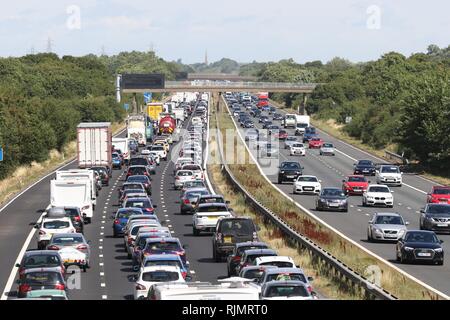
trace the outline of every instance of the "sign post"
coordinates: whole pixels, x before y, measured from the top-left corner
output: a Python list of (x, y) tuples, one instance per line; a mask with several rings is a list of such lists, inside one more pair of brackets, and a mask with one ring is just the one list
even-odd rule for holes
[(147, 103), (151, 103), (152, 99), (152, 93), (150, 92), (144, 92), (143, 97), (144, 95), (144, 103), (147, 104)]
[(128, 113), (129, 108), (129, 104), (124, 104), (124, 108)]

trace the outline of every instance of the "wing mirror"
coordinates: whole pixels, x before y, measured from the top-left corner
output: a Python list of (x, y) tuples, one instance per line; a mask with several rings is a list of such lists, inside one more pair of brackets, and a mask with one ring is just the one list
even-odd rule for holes
[(411, 222), (407, 221), (406, 220), (405, 225), (409, 225), (410, 223)]
[(422, 209), (421, 208), (420, 213), (425, 213), (425, 211), (426, 210)]
[(308, 279), (308, 281), (314, 281), (314, 278), (310, 276), (306, 279)]
[(153, 204), (153, 208), (157, 208), (159, 206), (155, 204), (154, 206)]
[(441, 244), (445, 242), (443, 240), (439, 240), (440, 245)]
[(183, 249), (187, 249), (190, 247), (186, 244), (182, 246)]

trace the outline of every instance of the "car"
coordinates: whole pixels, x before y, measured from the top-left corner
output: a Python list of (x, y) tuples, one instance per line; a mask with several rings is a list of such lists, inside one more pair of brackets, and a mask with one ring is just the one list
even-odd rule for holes
[[(197, 209), (200, 204), (217, 203), (228, 205), (230, 202), (225, 200), (224, 196), (222, 195), (212, 194), (209, 194), (205, 195), (201, 195), (198, 199), (196, 203), (194, 205), (194, 209), (197, 210)], [(229, 208), (227, 209), (231, 211), (231, 208)]]
[(197, 206), (194, 214), (193, 215), (193, 235), (196, 236), (200, 235), (200, 232), (211, 232), (215, 229), (217, 222), (220, 218), (227, 217), (231, 217), (232, 215), (228, 207), (225, 203), (202, 203)]
[(190, 213), (194, 213), (195, 209), (194, 210), (194, 206), (200, 196), (209, 194), (209, 191), (205, 188), (190, 188), (192, 189), (188, 189), (182, 194), (181, 199), (180, 210), (181, 214)]
[(183, 187), (185, 183), (186, 182), (196, 180), (196, 178), (193, 171), (191, 170), (185, 170), (181, 169), (177, 171), (175, 175), (174, 186), (175, 189), (179, 189)]
[(298, 155), (302, 156), (306, 156), (306, 150), (303, 143), (297, 142), (296, 142), (292, 144), (290, 148), (290, 155), (293, 156)]
[(375, 176), (376, 170), (376, 168), (374, 164), (371, 160), (358, 160), (357, 163), (354, 164), (354, 170), (353, 174), (356, 175), (360, 174), (364, 175), (368, 175)]
[(129, 176), (126, 181), (128, 183), (140, 183), (144, 186), (145, 192), (149, 195), (153, 194), (152, 193), (152, 184), (150, 176), (146, 175), (131, 175), (133, 176)]
[(47, 247), (47, 250), (54, 250), (58, 251), (65, 266), (75, 265), (81, 268), (85, 273), (89, 267), (90, 269), (90, 241), (87, 241), (84, 236), (80, 233), (69, 233), (65, 234), (54, 234)]
[(279, 150), (276, 148), (276, 144), (270, 143), (265, 143), (259, 148), (261, 157), (265, 156), (270, 157), (275, 156), (279, 154)]
[(204, 180), (204, 173), (202, 167), (198, 164), (187, 164), (182, 167), (182, 170), (190, 170), (193, 172), (195, 179), (200, 180)]
[(427, 195), (427, 203), (435, 203), (446, 204), (450, 204), (450, 186), (433, 186), (431, 190)]
[(244, 251), (242, 257), (240, 261), (236, 266), (235, 271), (236, 274), (239, 274), (242, 269), (249, 266), (253, 265), (257, 265), (256, 264), (255, 262), (257, 258), (262, 257), (268, 257), (277, 256), (277, 252), (275, 250), (268, 248), (259, 248), (255, 249), (249, 249)]
[(308, 142), (308, 147), (311, 149), (317, 148), (321, 148), (324, 142), (323, 142), (322, 138), (318, 137), (312, 137)]
[(138, 165), (136, 166), (129, 166), (129, 167), (126, 174), (126, 179), (127, 179), (132, 176), (137, 175), (144, 175), (149, 177), (150, 175), (150, 173), (147, 166)]
[(113, 152), (112, 155), (112, 167), (113, 169), (117, 168), (118, 169), (122, 169), (123, 161), (123, 160), (117, 152)]
[[(269, 127), (273, 125), (272, 121), (271, 121), (267, 119), (266, 119), (261, 123), (263, 124), (262, 127), (264, 129), (269, 129)], [(269, 130), (269, 134), (271, 134), (271, 130)]]
[(64, 290), (68, 289), (64, 278), (59, 268), (30, 268), (25, 271), (22, 278), (17, 280), (18, 286), (18, 298), (25, 298), (30, 291), (46, 289)]
[(145, 214), (155, 213), (154, 212), (156, 206), (153, 205), (151, 199), (148, 197), (143, 197), (141, 198), (136, 198), (126, 199), (126, 200), (123, 204), (123, 208), (138, 208), (142, 209)]
[[(140, 228), (133, 243), (131, 252), (132, 256), (132, 260), (133, 270), (137, 271), (142, 262), (142, 250), (146, 247), (147, 239), (156, 238), (160, 238), (171, 237), (171, 231), (166, 227), (144, 227), (146, 226)], [(131, 245), (130, 248), (131, 250)]]
[(375, 171), (376, 178), (376, 182), (379, 184), (391, 185), (402, 186), (402, 173), (399, 168), (398, 166), (390, 165), (381, 165), (378, 170)]
[(207, 187), (204, 181), (202, 180), (194, 180), (190, 181), (186, 181), (181, 188), (181, 192), (183, 193), (187, 191), (189, 189), (198, 188), (207, 189)]
[(127, 189), (122, 193), (122, 197), (119, 200), (119, 206), (122, 206), (125, 201), (132, 198), (138, 198), (147, 197), (147, 192), (137, 189)]
[(155, 255), (146, 256), (142, 262), (141, 269), (142, 267), (157, 266), (176, 266), (180, 268), (183, 277), (185, 280), (188, 276), (189, 269), (189, 265), (185, 265), (181, 259), (179, 255), (173, 254), (153, 254)]
[(36, 268), (58, 268), (61, 274), (65, 275), (65, 268), (64, 264), (60, 255), (57, 251), (49, 250), (27, 250), (24, 254), (20, 262), (15, 265), (18, 269), (19, 278), (23, 278), (26, 270)]
[(301, 175), (303, 176), (298, 176), (296, 180), (294, 182), (293, 189), (293, 193), (296, 194), (320, 194), (321, 190), (321, 180), (319, 180), (316, 176), (308, 175)]
[(427, 203), (424, 208), (420, 210), (420, 220), (419, 222), (421, 230), (429, 230), (437, 232), (443, 232), (450, 233), (450, 204)]
[(308, 291), (308, 287), (304, 282), (300, 281), (272, 281), (264, 284), (261, 290), (260, 299), (263, 300), (313, 300), (317, 298), (316, 294)]
[(89, 168), (89, 170), (92, 170), (96, 172), (100, 177), (100, 179), (102, 186), (109, 186), (109, 176), (108, 171), (106, 167), (97, 166)]
[(250, 265), (241, 269), (240, 268), (239, 276), (240, 278), (249, 279), (255, 281), (255, 282), (259, 280), (263, 274), (265, 270), (277, 268), (278, 267), (272, 266), (258, 266)]
[(120, 205), (123, 201), (122, 196), (123, 198), (123, 193), (127, 190), (139, 190), (144, 193), (146, 193), (146, 190), (143, 184), (141, 183), (134, 183), (128, 182), (130, 183), (125, 182), (118, 190), (118, 196)]
[(228, 256), (228, 254), (232, 252), (236, 243), (252, 241), (259, 241), (257, 233), (259, 229), (250, 217), (230, 217), (228, 218), (223, 218), (218, 221), (212, 240), (213, 259), (218, 262), (224, 257)]
[[(306, 290), (310, 293), (314, 292), (310, 283), (314, 278), (306, 276), (304, 270), (300, 268), (296, 267), (288, 267), (278, 266), (276, 264), (283, 265), (283, 264), (288, 265), (293, 264), (292, 258), (283, 256), (274, 256), (270, 257), (260, 257), (267, 262), (262, 265), (267, 266), (269, 265), (278, 267), (276, 268), (272, 268), (265, 270), (259, 280), (256, 284), (262, 288), (265, 284), (274, 281), (300, 281), (306, 285)], [(268, 264), (271, 260), (274, 261), (274, 264)], [(262, 264), (257, 264), (258, 267)]]
[(285, 161), (280, 164), (278, 172), (278, 184), (281, 184), (286, 181), (294, 181), (300, 176), (303, 174), (303, 169), (304, 169), (300, 164), (299, 162), (287, 161)]
[(264, 249), (268, 248), (268, 244), (261, 242), (256, 242), (248, 241), (250, 242), (246, 242), (236, 243), (233, 250), (232, 254), (227, 257), (227, 271), (228, 277), (234, 276), (237, 275), (236, 272), (236, 268), (237, 266), (240, 262), (243, 254), (246, 250), (257, 249)]
[(442, 246), (443, 241), (438, 239), (436, 235), (433, 231), (409, 230), (405, 234), (397, 243), (396, 248), (396, 258), (400, 263), (417, 262), (431, 262), (440, 265), (444, 265), (444, 252)]
[(320, 193), (316, 199), (316, 211), (328, 210), (348, 212), (348, 204), (347, 197), (343, 191), (340, 188), (328, 187), (322, 189)]
[(184, 283), (185, 281), (182, 275), (180, 268), (176, 266), (151, 266), (145, 267), (139, 273), (136, 278), (136, 282), (134, 288), (134, 299), (136, 300), (147, 297), (148, 292), (152, 285), (162, 282), (171, 282)]
[(279, 268), (295, 268), (296, 266), (294, 261), (291, 257), (287, 256), (281, 256), (275, 255), (277, 256), (262, 256), (258, 257), (254, 260), (254, 264), (257, 266), (269, 266), (267, 265), (275, 266)]
[(70, 217), (65, 216), (58, 218), (49, 218), (43, 217), (42, 222), (38, 223), (34, 226), (37, 229), (39, 229), (37, 241), (37, 246), (39, 250), (45, 249), (54, 234), (63, 233), (75, 233), (76, 229), (74, 226)]
[(370, 183), (364, 175), (350, 175), (345, 178), (342, 182), (342, 188), (343, 192), (347, 195), (362, 195), (367, 189)]
[(150, 151), (154, 152), (154, 153), (160, 157), (160, 159), (167, 160), (167, 152), (164, 146), (165, 145), (152, 145)]
[(67, 294), (65, 290), (51, 289), (43, 289), (41, 290), (36, 290), (28, 291), (26, 297), (28, 299), (37, 299), (56, 300), (69, 300)]
[(130, 160), (128, 165), (131, 166), (149, 166), (149, 161), (148, 157), (140, 156), (138, 157), (132, 157)]
[(405, 222), (401, 215), (397, 213), (380, 212), (376, 212), (373, 216), (369, 223), (367, 233), (367, 241), (397, 241), (406, 233), (409, 222)]
[(362, 201), (362, 206), (373, 206), (380, 205), (392, 208), (394, 204), (393, 196), (391, 191), (388, 186), (384, 185), (373, 184), (369, 184), (367, 191), (363, 192)]
[[(332, 143), (324, 142), (320, 148), (320, 155), (330, 155), (335, 156), (335, 149), (333, 144)], [(311, 144), (311, 141), (310, 142)]]
[(242, 125), (243, 128), (254, 128), (255, 125), (254, 124), (251, 120), (247, 119), (249, 120), (245, 120)]
[(310, 132), (305, 132), (305, 134), (303, 136), (303, 143), (309, 143), (310, 140), (315, 138), (319, 138), (318, 134)]
[(298, 141), (297, 137), (293, 136), (287, 136), (284, 142), (284, 149), (290, 149), (291, 147), (294, 143), (298, 143)]
[[(275, 125), (271, 123), (269, 124), (265, 127), (268, 131), (269, 136), (270, 135), (274, 134), (274, 135), (276, 139), (276, 134), (280, 132), (280, 127), (277, 125)], [(266, 121), (265, 124), (267, 123)], [(263, 127), (264, 129), (264, 126)], [(286, 135), (287, 137), (287, 134)]]
[[(288, 135), (287, 131), (283, 130), (279, 130), (274, 136), (280, 140), (286, 140), (288, 136)], [(270, 130), (269, 131), (270, 133)]]
[(186, 250), (187, 246), (182, 244), (178, 238), (171, 238), (165, 237), (163, 238), (152, 238), (146, 240), (146, 245), (142, 252), (143, 258), (144, 260), (144, 257), (156, 254), (174, 254), (179, 255), (184, 265), (186, 265), (187, 261), (185, 248)]
[(174, 176), (178, 170), (181, 170), (182, 166), (186, 164), (192, 164), (194, 163), (192, 159), (193, 158), (187, 157), (181, 157), (177, 159), (174, 165), (174, 171), (173, 169)]
[(258, 121), (259, 123), (263, 123), (270, 118), (267, 117), (269, 116), (263, 115), (261, 116), (260, 116)]
[(128, 221), (130, 216), (135, 215), (143, 215), (143, 213), (142, 209), (138, 208), (119, 208), (115, 214), (112, 218), (114, 219), (113, 224), (113, 237), (116, 237), (123, 236), (124, 232), (124, 229)]
[(272, 116), (273, 121), (279, 121), (284, 119), (284, 116), (282, 114), (278, 113), (274, 113)]
[(79, 233), (83, 233), (84, 229), (84, 220), (81, 211), (79, 207), (51, 207), (47, 212), (45, 216), (46, 218), (50, 218), (69, 217), (71, 218), (73, 226), (75, 227), (75, 231)]
[(132, 258), (133, 253), (134, 249), (135, 241), (140, 229), (145, 227), (154, 228), (158, 228), (162, 225), (157, 221), (148, 219), (150, 220), (136, 220), (132, 222), (128, 222), (127, 226), (125, 227), (124, 234), (124, 246), (127, 252), (127, 257), (128, 259)]

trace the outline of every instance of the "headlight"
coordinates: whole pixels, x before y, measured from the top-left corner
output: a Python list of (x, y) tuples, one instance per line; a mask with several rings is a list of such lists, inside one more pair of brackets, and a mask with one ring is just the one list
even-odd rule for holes
[(376, 227), (375, 226), (374, 231), (377, 233), (383, 233), (382, 230)]
[(282, 171), (281, 170), (281, 174), (284, 174), (286, 172)]
[(414, 249), (415, 248), (405, 246), (404, 249), (406, 251), (413, 251)]
[(403, 235), (404, 234), (406, 230), (404, 229), (400, 229), (402, 230), (399, 230), (398, 234), (401, 235)]
[(444, 250), (441, 248), (437, 248), (433, 250), (436, 252), (441, 252)]
[(372, 196), (367, 196), (367, 199), (372, 200), (375, 198)]

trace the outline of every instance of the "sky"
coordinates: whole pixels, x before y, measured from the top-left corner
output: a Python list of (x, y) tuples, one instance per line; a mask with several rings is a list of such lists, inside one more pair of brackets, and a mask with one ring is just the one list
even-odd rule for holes
[(408, 55), (415, 52), (425, 52), (430, 43), (446, 48), (450, 43), (450, 0), (419, 1), (415, 0), (315, 0), (311, 1), (295, 0), (229, 0), (225, 1), (197, 0), (68, 0), (24, 0), (10, 1), (2, 0), (0, 15), (0, 57), (19, 56), (31, 53), (45, 52), (49, 49), (59, 55), (116, 54), (122, 51), (147, 51), (152, 48), (159, 56), (170, 61), (180, 59), (185, 63), (204, 62), (206, 49), (210, 63), (225, 57), (242, 62), (261, 61), (274, 61), (291, 58), (300, 63), (316, 60), (328, 61), (337, 56), (356, 62), (374, 60), (386, 52), (395, 51)]

